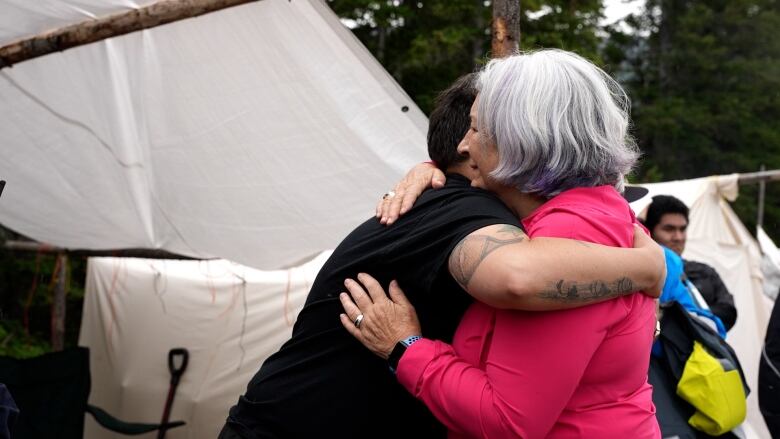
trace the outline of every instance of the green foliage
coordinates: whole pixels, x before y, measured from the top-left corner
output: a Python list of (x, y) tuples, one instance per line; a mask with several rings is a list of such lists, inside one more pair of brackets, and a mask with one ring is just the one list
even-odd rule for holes
[[(376, 1), (370, 0), (329, 0), (329, 5), (352, 29), (355, 34), (402, 86), (424, 112), (430, 112), (434, 97), (461, 75), (473, 71), (484, 63), (489, 55), (491, 38), (490, 31), (492, 7), (489, 1), (463, 0)], [(521, 48), (558, 47), (575, 51), (598, 62), (597, 21), (602, 11), (601, 2), (593, 0), (579, 1), (556, 0), (547, 2), (537, 1), (524, 2), (521, 29), (529, 29), (521, 37)]]
[(26, 334), (19, 320), (12, 320), (2, 319), (0, 322), (0, 355), (18, 358), (29, 358), (38, 356), (51, 351), (50, 343), (38, 336)]
[[(650, 182), (758, 170), (762, 163), (769, 169), (780, 169), (780, 82), (780, 40), (774, 35), (780, 24), (777, 0), (648, 0), (645, 13), (625, 19), (629, 32), (618, 26), (602, 28), (598, 25), (603, 12), (602, 0), (522, 0), (521, 49), (554, 48), (574, 51), (601, 65), (625, 86), (633, 101), (633, 132), (645, 156), (633, 180)], [(477, 0), (328, 0), (335, 12), (353, 25), (353, 31), (427, 114), (435, 96), (456, 78), (481, 66), (490, 54), (491, 1)], [(771, 202), (780, 194), (779, 183), (768, 184), (765, 222), (766, 230), (780, 242), (780, 204)], [(734, 206), (749, 229), (755, 230), (755, 188), (741, 187), (742, 195)]]
[(599, 48), (601, 42), (598, 35), (599, 27), (599, 21), (602, 17), (603, 3), (598, 0), (590, 0), (576, 1), (564, 0), (542, 1), (522, 1), (523, 17), (521, 21), (521, 45), (522, 49), (556, 48), (573, 51), (600, 64), (601, 59)]
[[(707, 175), (757, 171), (762, 163), (769, 169), (780, 169), (780, 128), (776, 125), (780, 114), (780, 41), (774, 35), (780, 27), (780, 13), (776, 0), (726, 0), (714, 1), (648, 0), (646, 13), (627, 21), (634, 33), (624, 33), (612, 28), (604, 52), (607, 62), (620, 67), (617, 75), (627, 87), (632, 98), (635, 134), (645, 155), (639, 178), (650, 181), (661, 176), (665, 179), (693, 178)], [(776, 202), (779, 187), (770, 183), (768, 187), (765, 220), (767, 230), (777, 241), (780, 236), (780, 208)], [(735, 208), (750, 230), (755, 230), (756, 189), (744, 185)]]
[[(56, 255), (0, 250), (0, 355), (7, 355), (19, 358), (28, 358), (50, 351), (52, 288), (52, 280), (56, 263)], [(80, 327), (84, 290), (86, 260), (82, 257), (70, 257), (66, 277), (66, 298), (67, 302), (65, 342), (66, 346), (76, 346)], [(0, 239), (20, 239), (18, 235), (0, 227)], [(25, 328), (25, 314), (27, 324)]]

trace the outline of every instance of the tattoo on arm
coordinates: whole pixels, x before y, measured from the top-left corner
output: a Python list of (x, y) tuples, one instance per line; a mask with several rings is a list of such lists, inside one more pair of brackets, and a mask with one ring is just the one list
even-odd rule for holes
[(604, 300), (628, 294), (634, 292), (636, 289), (632, 280), (626, 277), (622, 277), (612, 282), (606, 282), (601, 280), (588, 283), (579, 283), (566, 281), (562, 279), (558, 281), (549, 289), (538, 294), (538, 298), (559, 302), (582, 303), (592, 302)]
[(499, 229), (489, 234), (484, 233), (472, 234), (461, 240), (451, 253), (449, 260), (450, 272), (456, 281), (465, 289), (479, 266), (489, 254), (504, 246), (519, 243), (527, 239), (527, 235), (519, 228), (511, 225), (503, 225)]

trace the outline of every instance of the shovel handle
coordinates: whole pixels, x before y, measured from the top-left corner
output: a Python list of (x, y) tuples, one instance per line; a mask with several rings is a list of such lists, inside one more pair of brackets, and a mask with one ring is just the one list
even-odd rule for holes
[[(174, 348), (169, 351), (168, 358), (168, 365), (171, 376), (170, 385), (163, 412), (160, 428), (158, 431), (157, 439), (164, 439), (167, 430), (166, 426), (169, 420), (170, 413), (177, 386), (188, 365), (189, 353), (185, 348)], [(176, 360), (180, 357), (180, 361)]]
[[(169, 351), (168, 360), (168, 365), (171, 376), (171, 382), (178, 382), (180, 377), (182, 376), (186, 369), (188, 364), (189, 354), (187, 350), (183, 348), (176, 348)], [(181, 359), (177, 368), (177, 358), (181, 358)]]

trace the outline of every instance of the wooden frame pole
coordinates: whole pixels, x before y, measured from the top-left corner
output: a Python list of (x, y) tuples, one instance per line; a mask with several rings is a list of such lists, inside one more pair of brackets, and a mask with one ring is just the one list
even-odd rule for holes
[(780, 169), (774, 169), (776, 170), (763, 171), (748, 173), (744, 173), (738, 174), (738, 184), (745, 184), (758, 183), (762, 181), (780, 181)]
[[(761, 180), (759, 183), (758, 201), (757, 212), (757, 227), (763, 227), (763, 223), (765, 204), (765, 200), (766, 180)], [(760, 168), (760, 172), (765, 172), (765, 165), (762, 164)]]
[(0, 47), (0, 69), (25, 61), (52, 53), (122, 35), (205, 14), (227, 8), (260, 0), (162, 0), (153, 4), (136, 9), (78, 23), (28, 38)]
[(514, 54), (519, 50), (520, 36), (520, 0), (493, 0), (493, 12), (492, 31), (491, 56), (494, 58), (502, 58)]

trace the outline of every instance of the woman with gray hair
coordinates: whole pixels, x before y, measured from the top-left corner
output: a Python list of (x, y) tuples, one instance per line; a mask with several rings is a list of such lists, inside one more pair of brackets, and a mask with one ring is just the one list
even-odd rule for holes
[[(412, 308), (396, 283), (391, 283), (389, 299), (378, 282), (361, 275), (363, 286), (350, 280), (345, 283), (352, 296), (341, 294), (345, 312), (341, 320), (347, 330), (372, 351), (389, 359), (402, 386), (426, 403), (436, 417), (448, 427), (451, 437), (613, 437), (660, 438), (647, 376), (649, 355), (655, 327), (655, 302), (642, 294), (634, 294), (575, 309), (547, 312), (500, 310), (476, 301), (464, 315), (451, 345), (424, 337)], [(563, 237), (621, 247), (631, 247), (637, 220), (619, 191), (638, 154), (628, 134), (628, 101), (624, 92), (605, 72), (575, 54), (557, 50), (544, 50), (491, 61), (477, 78), (479, 94), (472, 110), (472, 125), (459, 147), (479, 176), (471, 184), (495, 192), (522, 220), (529, 236)], [(501, 255), (484, 246), (480, 258), (458, 258), (458, 254), (474, 254), (466, 248), (455, 248), (450, 259), (450, 270), (462, 286), (494, 280), (490, 272), (479, 265), (484, 259)], [(574, 292), (560, 290), (550, 296), (564, 298)], [(363, 315), (358, 326), (353, 324), (357, 315)], [(389, 353), (385, 347), (400, 341)]]

